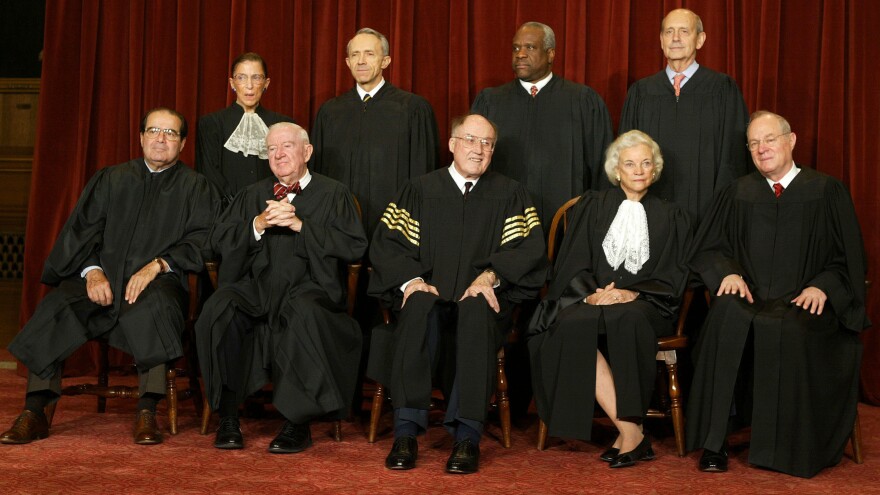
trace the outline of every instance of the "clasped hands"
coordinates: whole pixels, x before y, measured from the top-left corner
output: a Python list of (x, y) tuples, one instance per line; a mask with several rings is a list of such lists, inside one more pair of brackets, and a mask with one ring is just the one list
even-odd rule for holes
[[(801, 293), (790, 302), (803, 309), (808, 310), (812, 314), (821, 315), (828, 296), (820, 289), (813, 286), (805, 288)], [(730, 274), (723, 279), (715, 296), (720, 296), (725, 294), (738, 295), (742, 298), (745, 298), (750, 304), (755, 302), (753, 297), (744, 279), (739, 274)]]
[(615, 287), (615, 283), (612, 282), (603, 288), (599, 288), (592, 294), (584, 298), (584, 303), (592, 305), (608, 305), (631, 302), (638, 297), (638, 292), (625, 289), (619, 289)]
[(266, 200), (267, 207), (260, 215), (255, 218), (254, 227), (260, 232), (264, 232), (268, 227), (276, 226), (289, 228), (296, 232), (300, 232), (302, 227), (302, 220), (295, 215), (296, 209), (294, 205), (290, 204), (286, 197), (279, 201), (273, 200)]
[[(491, 308), (498, 314), (501, 310), (493, 288), (497, 280), (496, 275), (492, 272), (486, 271), (479, 275), (464, 292), (459, 301), (469, 297), (476, 297), (480, 294), (482, 294)], [(431, 285), (420, 279), (415, 279), (406, 286), (401, 307), (405, 305), (406, 301), (413, 292), (428, 292), (439, 297), (439, 293), (436, 287)]]
[[(135, 303), (138, 297), (157, 276), (163, 271), (163, 267), (154, 261), (150, 261), (134, 274), (132, 276), (127, 283), (124, 298), (130, 304)], [(90, 300), (94, 303), (103, 306), (110, 306), (113, 302), (113, 295), (111, 286), (103, 270), (99, 269), (95, 269), (88, 272), (85, 277), (86, 283), (87, 294)]]

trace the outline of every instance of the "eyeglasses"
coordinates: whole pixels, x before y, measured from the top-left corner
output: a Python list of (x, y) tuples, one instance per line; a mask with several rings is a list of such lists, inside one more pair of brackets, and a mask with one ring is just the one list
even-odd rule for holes
[(177, 130), (171, 129), (163, 129), (156, 127), (151, 127), (144, 130), (144, 134), (150, 138), (155, 140), (161, 132), (167, 141), (178, 141), (180, 138), (180, 134)]
[(244, 85), (248, 83), (249, 80), (253, 82), (254, 85), (262, 85), (267, 79), (265, 75), (261, 74), (248, 75), (246, 74), (237, 74), (232, 77), (236, 83), (240, 85)]
[(788, 134), (791, 134), (791, 131), (774, 136), (768, 136), (763, 139), (759, 140), (752, 140), (747, 142), (747, 148), (751, 151), (756, 151), (761, 144), (762, 143), (770, 148), (775, 145), (779, 138)]
[(462, 137), (454, 136), (452, 138), (461, 140), (466, 147), (472, 149), (478, 146), (485, 152), (494, 152), (495, 140), (487, 138), (475, 136), (468, 134)]

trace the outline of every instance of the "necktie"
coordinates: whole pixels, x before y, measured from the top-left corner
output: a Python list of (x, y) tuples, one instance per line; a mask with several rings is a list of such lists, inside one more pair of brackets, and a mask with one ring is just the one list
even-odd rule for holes
[(536, 97), (537, 93), (538, 93), (538, 89), (536, 85), (532, 85), (530, 89), (530, 93), (533, 98)]
[(473, 182), (465, 182), (465, 185), (464, 198), (467, 199), (467, 197), (473, 185)]
[(299, 182), (297, 182), (290, 186), (286, 186), (279, 182), (276, 182), (273, 189), (276, 200), (280, 201), (281, 200), (291, 193), (296, 194), (300, 194), (302, 189), (301, 188)]
[(370, 94), (365, 94), (363, 98), (363, 111), (365, 112), (366, 110), (367, 102), (372, 99)]
[(673, 79), (674, 79), (674, 89), (677, 102), (680, 95), (681, 83), (686, 76), (683, 74), (676, 74)]
[(779, 183), (774, 183), (773, 186), (772, 185), (776, 198), (779, 198), (784, 190), (784, 187)]

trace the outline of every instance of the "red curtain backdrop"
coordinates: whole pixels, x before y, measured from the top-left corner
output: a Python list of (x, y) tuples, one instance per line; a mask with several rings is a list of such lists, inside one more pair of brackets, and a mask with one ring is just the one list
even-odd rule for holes
[[(48, 289), (39, 283), (42, 264), (84, 185), (97, 169), (141, 155), (135, 128), (144, 111), (159, 104), (180, 110), (193, 126), (199, 116), (226, 106), (233, 100), (227, 82), (230, 61), (242, 51), (258, 51), (268, 62), (271, 85), (262, 102), (266, 107), (292, 116), (308, 129), (323, 101), (351, 88), (353, 81), (343, 62), (346, 43), (358, 28), (368, 26), (388, 35), (393, 63), (384, 75), (391, 83), (424, 96), (432, 103), (444, 141), (450, 117), (466, 112), (479, 90), (511, 80), (511, 39), (518, 24), (534, 20), (553, 26), (557, 37), (555, 74), (593, 87), (604, 97), (616, 125), (629, 84), (664, 67), (659, 41), (659, 21), (672, 8), (687, 7), (701, 15), (708, 38), (697, 61), (736, 78), (750, 110), (769, 109), (787, 117), (799, 137), (794, 160), (840, 178), (852, 192), (871, 262), (880, 255), (878, 167), (870, 161), (880, 156), (880, 91), (880, 36), (880, 4), (855, 0), (548, 0), (544, 2), (481, 0), (133, 0), (125, 2), (90, 0), (48, 0), (39, 122), (27, 232), (22, 324)], [(865, 399), (880, 404), (880, 340), (872, 330), (864, 335), (866, 348), (862, 377)], [(869, 290), (869, 317), (880, 325), (880, 287)], [(191, 135), (183, 152), (183, 161), (193, 164), (196, 137)], [(870, 263), (869, 279), (878, 281), (877, 263)]]

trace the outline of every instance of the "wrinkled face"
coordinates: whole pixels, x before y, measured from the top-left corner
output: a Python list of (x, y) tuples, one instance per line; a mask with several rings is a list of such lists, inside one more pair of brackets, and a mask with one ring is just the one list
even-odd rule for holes
[(266, 138), (270, 167), (275, 177), (285, 184), (290, 185), (298, 181), (305, 173), (308, 161), (312, 153), (313, 148), (311, 144), (305, 144), (302, 139), (299, 127), (283, 126), (270, 130)]
[(545, 50), (543, 41), (544, 35), (543, 29), (532, 27), (525, 27), (517, 31), (513, 40), (512, 65), (514, 73), (518, 79), (528, 82), (536, 82), (542, 79), (550, 72), (555, 53), (555, 49)]
[(697, 34), (696, 19), (690, 11), (679, 9), (669, 13), (663, 21), (660, 37), (661, 47), (668, 62), (681, 63), (684, 68), (695, 60), (697, 50), (701, 48), (705, 40), (705, 32)]
[(773, 115), (766, 115), (756, 119), (750, 123), (747, 132), (747, 142), (756, 144), (755, 149), (750, 149), (752, 159), (756, 167), (763, 176), (774, 181), (778, 181), (790, 170), (793, 165), (792, 153), (795, 146), (796, 136), (793, 132), (784, 135), (780, 122)]
[[(168, 139), (164, 132), (159, 132), (157, 136), (151, 137), (145, 133), (140, 133), (140, 142), (145, 160), (149, 166), (155, 170), (159, 170), (169, 167), (178, 161), (179, 155), (185, 144), (185, 138), (174, 141)], [(150, 114), (147, 119), (145, 128), (171, 129), (180, 133), (182, 123), (179, 118), (165, 111), (158, 111)]]
[(652, 148), (642, 143), (634, 146), (621, 150), (616, 170), (620, 177), (620, 186), (629, 199), (639, 198), (645, 194), (653, 181), (654, 166)]
[(354, 37), (350, 42), (348, 47), (349, 51), (345, 61), (357, 83), (363, 88), (368, 91), (377, 85), (382, 77), (382, 72), (391, 62), (390, 56), (384, 56), (380, 39), (372, 34), (363, 33)]
[[(449, 149), (453, 153), (455, 170), (466, 179), (477, 179), (488, 169), (492, 156), (496, 137), (493, 127), (485, 118), (477, 115), (472, 115), (467, 118), (462, 125), (455, 129), (449, 141)], [(473, 144), (469, 144), (464, 136), (471, 136), (475, 138)], [(484, 138), (486, 145), (480, 143)]]
[(253, 111), (258, 105), (262, 96), (264, 91), (268, 88), (270, 81), (266, 76), (265, 71), (261, 63), (253, 61), (244, 61), (236, 65), (233, 76), (229, 78), (229, 82), (236, 95), (236, 101), (240, 105), (247, 111)]

